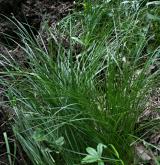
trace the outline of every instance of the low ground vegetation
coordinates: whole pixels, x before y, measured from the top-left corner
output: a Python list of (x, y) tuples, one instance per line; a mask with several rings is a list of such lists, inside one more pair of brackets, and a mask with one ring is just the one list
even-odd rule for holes
[[(160, 151), (159, 145), (150, 144), (147, 140), (151, 134), (159, 131), (159, 118), (154, 118), (141, 120), (150, 100), (151, 93), (159, 88), (159, 61), (160, 55), (159, 42), (159, 8), (160, 3), (157, 1), (150, 2), (146, 1), (130, 1), (98, 0), (93, 2), (91, 1), (76, 2), (77, 8), (70, 14), (56, 24), (52, 25), (48, 24), (47, 20), (43, 22), (41, 29), (37, 36), (29, 34), (20, 22), (15, 20), (15, 24), (22, 42), (19, 47), (24, 53), (24, 60), (27, 65), (20, 63), (8, 52), (8, 57), (1, 55), (1, 64), (5, 68), (1, 73), (1, 83), (5, 87), (8, 100), (8, 104), (14, 112), (13, 130), (16, 138), (32, 163), (36, 165), (50, 165), (55, 164), (60, 165), (64, 164), (68, 165), (94, 163), (100, 165), (108, 164), (119, 165), (134, 165), (142, 163), (159, 164), (158, 154), (157, 155), (152, 152), (153, 147), (158, 152)], [(141, 144), (151, 152), (146, 156), (138, 154), (137, 146)], [(151, 110), (158, 114), (158, 107), (155, 107)], [(9, 156), (10, 164), (12, 164), (12, 160)], [(152, 159), (147, 159), (149, 155)]]

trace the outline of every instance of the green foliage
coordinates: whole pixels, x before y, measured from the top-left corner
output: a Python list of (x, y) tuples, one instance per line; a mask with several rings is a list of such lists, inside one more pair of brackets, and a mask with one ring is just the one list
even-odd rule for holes
[[(107, 146), (100, 143), (97, 146), (97, 150), (93, 149), (95, 148), (88, 147), (86, 148), (87, 154), (88, 152), (87, 156), (82, 159), (81, 163), (84, 164), (88, 164), (97, 162), (98, 164), (99, 165), (104, 165), (106, 161), (107, 162), (113, 163), (114, 161), (114, 164), (119, 165), (124, 165), (123, 161), (121, 160), (120, 160), (118, 152), (116, 150), (112, 144), (111, 146), (111, 144)], [(106, 148), (110, 150), (111, 150), (116, 157), (117, 159), (106, 158), (102, 157), (103, 149), (105, 149)]]
[(91, 163), (98, 162), (98, 165), (104, 165), (104, 163), (102, 159), (101, 160), (103, 149), (104, 148), (106, 148), (106, 146), (100, 143), (99, 143), (97, 147), (97, 150), (93, 149), (95, 148), (87, 147), (86, 150), (88, 154), (87, 156), (83, 158), (81, 162), (83, 163), (81, 164), (86, 164)]
[(16, 148), (16, 143), (14, 143), (14, 147), (13, 154), (12, 154), (10, 149), (9, 140), (6, 132), (3, 133), (3, 134), (6, 146), (8, 161), (9, 165), (15, 165), (16, 155), (16, 151), (17, 153)]
[[(91, 158), (91, 150), (95, 153), (94, 161), (98, 161), (103, 165), (100, 156), (104, 147), (98, 143), (106, 144), (110, 144), (110, 150), (106, 150), (103, 156), (109, 158), (121, 158), (125, 164), (133, 164), (134, 150), (130, 145), (134, 139), (129, 135), (142, 136), (146, 133), (143, 127), (137, 127), (137, 122), (139, 117), (144, 110), (147, 103), (149, 91), (159, 85), (159, 69), (152, 74), (150, 72), (150, 67), (154, 64), (159, 55), (159, 48), (153, 48), (149, 42), (151, 37), (155, 31), (150, 31), (154, 21), (148, 21), (148, 9), (146, 5), (136, 1), (136, 5), (131, 3), (118, 1), (105, 1), (83, 1), (84, 10), (79, 12), (75, 12), (62, 20), (54, 27), (43, 26), (42, 33), (32, 38), (20, 23), (16, 22), (23, 44), (21, 48), (24, 52), (29, 67), (25, 67), (18, 63), (9, 53), (10, 59), (1, 54), (3, 59), (1, 62), (5, 69), (1, 74), (2, 76), (1, 82), (7, 89), (6, 94), (10, 102), (9, 104), (15, 112), (14, 133), (33, 164), (38, 165), (64, 164), (71, 165), (80, 163), (87, 147), (99, 144), (97, 150), (93, 149), (87, 149), (88, 157)], [(42, 39), (43, 31), (48, 40)], [(153, 121), (148, 121), (145, 128), (150, 125)], [(152, 47), (150, 51), (146, 50), (150, 46)], [(157, 47), (160, 42), (156, 39)], [(7, 75), (8, 79), (4, 79)]]

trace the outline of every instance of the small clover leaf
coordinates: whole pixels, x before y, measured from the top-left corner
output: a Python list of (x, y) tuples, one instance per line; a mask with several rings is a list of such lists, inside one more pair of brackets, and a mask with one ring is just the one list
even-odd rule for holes
[(91, 147), (87, 147), (86, 150), (88, 154), (87, 156), (82, 159), (81, 163), (84, 164), (93, 163), (97, 162), (98, 164), (99, 165), (104, 165), (104, 163), (102, 159), (101, 158), (103, 150), (103, 148), (106, 148), (106, 146), (100, 143), (97, 145), (97, 150), (95, 150), (95, 149)]
[(107, 148), (107, 146), (101, 143), (100, 142), (97, 146), (97, 151), (100, 157), (102, 156), (103, 148)]

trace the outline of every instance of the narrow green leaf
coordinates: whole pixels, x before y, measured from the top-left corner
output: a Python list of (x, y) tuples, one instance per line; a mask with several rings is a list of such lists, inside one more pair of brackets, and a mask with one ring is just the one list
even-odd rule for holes
[(76, 42), (82, 45), (86, 45), (78, 38), (76, 37), (72, 37), (70, 38), (76, 41)]
[(110, 145), (111, 147), (114, 152), (114, 153), (117, 158), (121, 158), (119, 156), (119, 154), (116, 149), (111, 143)]
[(11, 156), (10, 148), (8, 140), (7, 133), (5, 131), (3, 134), (6, 146), (8, 159), (9, 160), (9, 164), (12, 165), (12, 161)]
[(146, 4), (147, 6), (152, 5), (160, 5), (160, 1), (151, 1), (153, 2), (149, 2)]

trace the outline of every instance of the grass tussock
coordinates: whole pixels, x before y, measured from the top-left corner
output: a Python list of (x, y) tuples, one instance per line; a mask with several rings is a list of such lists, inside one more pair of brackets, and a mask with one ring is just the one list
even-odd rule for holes
[[(150, 42), (156, 32), (151, 29), (156, 23), (156, 16), (152, 17), (157, 9), (156, 4), (150, 11), (146, 1), (138, 2), (140, 1), (111, 1), (103, 0), (92, 3), (89, 1), (83, 1), (83, 11), (76, 11), (62, 20), (55, 27), (49, 27), (45, 23), (43, 31), (37, 38), (31, 37), (19, 22), (16, 23), (19, 30), (18, 34), (21, 38), (23, 43), (20, 47), (24, 52), (28, 67), (21, 66), (10, 54), (10, 58), (6, 58), (2, 55), (3, 61), (1, 61), (6, 71), (1, 72), (2, 78), (1, 82), (7, 89), (6, 94), (9, 100), (9, 105), (13, 108), (15, 115), (13, 129), (17, 138), (33, 164), (37, 165), (66, 164), (71, 165), (80, 163), (86, 152), (85, 149), (89, 146), (95, 147), (99, 144), (109, 145), (113, 146), (119, 154), (119, 159), (116, 155), (108, 146), (103, 153), (103, 156), (109, 164), (122, 164), (122, 159), (125, 165), (134, 164), (134, 147), (130, 145), (135, 140), (133, 137), (144, 137), (147, 126), (154, 125), (155, 121), (148, 121), (145, 126), (145, 129), (137, 124), (139, 117), (145, 109), (148, 102), (148, 95), (151, 90), (159, 85), (159, 69), (151, 73), (151, 67), (157, 61), (160, 51), (158, 47), (154, 48), (159, 42), (154, 37), (154, 46)], [(43, 34), (44, 32), (47, 40), (44, 39)]]

